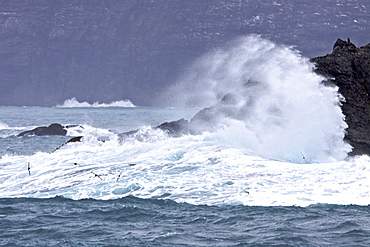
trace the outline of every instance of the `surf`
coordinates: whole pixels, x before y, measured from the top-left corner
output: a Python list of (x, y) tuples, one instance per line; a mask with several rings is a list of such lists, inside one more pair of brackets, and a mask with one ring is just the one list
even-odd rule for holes
[(343, 141), (347, 127), (340, 106), (343, 97), (338, 93), (338, 88), (333, 86), (326, 86), (321, 82), (325, 79), (313, 72), (313, 64), (292, 47), (276, 44), (257, 35), (252, 35), (239, 38), (201, 57), (188, 69), (175, 85), (170, 87), (162, 96), (163, 100), (172, 105), (192, 107), (208, 107), (195, 120), (201, 131), (220, 130), (220, 139), (232, 145), (234, 144), (270, 158), (294, 162), (323, 162), (339, 160), (343, 160), (351, 150), (351, 146)]
[[(179, 81), (161, 97), (176, 108), (120, 108), (98, 109), (93, 107), (64, 109), (56, 107), (50, 108), (36, 108), (23, 112), (25, 119), (34, 116), (63, 116), (61, 123), (76, 124), (84, 127), (69, 130), (69, 136), (84, 136), (81, 142), (68, 143), (54, 152), (47, 152), (51, 147), (40, 149), (31, 155), (3, 154), (0, 160), (0, 194), (4, 197), (29, 197), (46, 198), (61, 196), (76, 200), (87, 198), (106, 200), (121, 198), (131, 195), (140, 198), (159, 198), (199, 205), (246, 205), (269, 206), (289, 205), (306, 206), (319, 203), (367, 205), (369, 183), (367, 179), (370, 172), (367, 166), (370, 161), (369, 156), (347, 157), (351, 147), (343, 141), (346, 125), (339, 107), (342, 99), (335, 87), (327, 87), (321, 83), (323, 78), (313, 73), (311, 63), (291, 47), (276, 44), (257, 36), (249, 36), (240, 38), (201, 57), (185, 73)], [(200, 113), (192, 110), (186, 119), (191, 123), (198, 124), (200, 132), (194, 135), (186, 135), (176, 138), (171, 137), (163, 130), (152, 128), (162, 122), (179, 119), (183, 109), (206, 108)], [(43, 141), (44, 146), (59, 140), (52, 136), (44, 140), (37, 136), (17, 140), (28, 145)], [(123, 142), (118, 139), (122, 129), (126, 131), (137, 129), (136, 136)], [(208, 111), (214, 114), (208, 119), (203, 118)]]
[(92, 107), (96, 108), (109, 107), (136, 107), (131, 101), (127, 99), (125, 100), (116, 101), (109, 103), (103, 103), (95, 102), (92, 104), (91, 104), (87, 102), (80, 102), (74, 97), (73, 97), (70, 99), (65, 100), (63, 104), (61, 105), (57, 105), (54, 107), (65, 108), (87, 108)]

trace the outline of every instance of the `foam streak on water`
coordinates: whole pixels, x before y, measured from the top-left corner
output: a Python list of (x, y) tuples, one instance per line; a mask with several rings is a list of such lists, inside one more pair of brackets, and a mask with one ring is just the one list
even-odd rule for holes
[[(142, 198), (163, 198), (195, 204), (221, 205), (226, 204), (261, 205), (297, 205), (304, 206), (319, 203), (367, 205), (369, 194), (370, 158), (366, 156), (335, 163), (297, 164), (266, 159), (242, 149), (222, 145), (215, 140), (213, 133), (200, 136), (186, 136), (181, 138), (157, 140), (152, 142), (132, 142), (121, 145), (114, 140), (103, 143), (93, 139), (83, 143), (73, 143), (52, 154), (40, 152), (31, 156), (3, 156), (0, 161), (0, 193), (2, 197), (51, 197), (59, 195), (74, 199), (88, 198), (105, 199), (113, 199), (131, 195)], [(30, 176), (27, 168), (30, 164)]]

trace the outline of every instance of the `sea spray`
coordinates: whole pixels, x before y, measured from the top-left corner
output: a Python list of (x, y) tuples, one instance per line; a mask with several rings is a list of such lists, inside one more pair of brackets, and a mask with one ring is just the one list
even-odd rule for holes
[(7, 124), (0, 121), (0, 130), (9, 128), (9, 126)]
[[(5, 154), (0, 157), (0, 197), (29, 197), (46, 198), (61, 196), (74, 199), (93, 198), (104, 200), (120, 198), (130, 195), (141, 198), (160, 198), (193, 204), (228, 205), (232, 204), (277, 206), (282, 205), (294, 205), (305, 206), (316, 203), (368, 205), (370, 183), (368, 179), (370, 172), (368, 156), (350, 158), (344, 161), (328, 163), (308, 164), (297, 164), (265, 158), (244, 148), (246, 139), (240, 137), (247, 128), (242, 120), (230, 120), (230, 128), (226, 126), (218, 132), (195, 135), (187, 135), (177, 138), (167, 138), (165, 133), (145, 127), (140, 128), (140, 138), (121, 143), (117, 136), (101, 142), (98, 137), (107, 133), (102, 129), (84, 125), (85, 136), (81, 142), (70, 143), (54, 152), (48, 152), (64, 141), (57, 136), (43, 137), (33, 136), (21, 138), (0, 139), (4, 143), (16, 139), (19, 150), (28, 146), (35, 146), (39, 151), (29, 155)], [(127, 122), (144, 116), (143, 111), (138, 108), (130, 109), (115, 108), (104, 111), (108, 118), (113, 118), (123, 111), (131, 112), (126, 117)], [(35, 108), (25, 113), (28, 118), (43, 112), (47, 118), (66, 112), (66, 109), (54, 108)], [(161, 120), (164, 115), (160, 115), (157, 108), (149, 108), (145, 116), (151, 115)], [(81, 109), (68, 109), (67, 122), (71, 122)], [(84, 109), (88, 115), (95, 115), (99, 110), (92, 108)], [(302, 154), (298, 152), (297, 157), (305, 163)], [(303, 153), (308, 163), (310, 158), (307, 154)], [(15, 107), (16, 112), (24, 109)]]
[(164, 97), (170, 104), (195, 107), (209, 107), (196, 115), (192, 122), (201, 131), (221, 129), (220, 136), (221, 140), (232, 145), (237, 144), (259, 154), (272, 158), (301, 163), (312, 162), (321, 162), (344, 159), (352, 147), (343, 141), (345, 130), (347, 126), (340, 108), (341, 97), (338, 93), (336, 87), (329, 87), (322, 84), (323, 78), (313, 72), (313, 65), (291, 47), (275, 44), (256, 35), (252, 35), (234, 40), (224, 47), (211, 52), (197, 60), (186, 72), (182, 79), (165, 93)]
[[(103, 199), (114, 199), (131, 195), (142, 198), (162, 198), (194, 204), (225, 205), (235, 204), (268, 206), (291, 205), (305, 206), (316, 203), (368, 205), (369, 178), (369, 156), (350, 158), (344, 161), (314, 164), (314, 161), (328, 161), (341, 159), (349, 148), (342, 140), (345, 126), (339, 104), (339, 96), (335, 88), (325, 87), (320, 84), (321, 78), (311, 72), (312, 65), (291, 48), (277, 45), (257, 37), (248, 37), (236, 41), (228, 47), (218, 50), (218, 57), (225, 56), (224, 64), (230, 64), (227, 68), (215, 66), (209, 75), (217, 72), (217, 76), (226, 82), (230, 70), (231, 78), (235, 78), (233, 88), (226, 85), (216, 94), (211, 91), (210, 109), (215, 111), (214, 117), (207, 122), (209, 127), (216, 126), (218, 131), (172, 138), (159, 131), (153, 131), (148, 125), (155, 126), (163, 121), (179, 119), (180, 115), (168, 115), (173, 109), (138, 108), (126, 109), (122, 108), (98, 109), (91, 107), (82, 109), (46, 108), (12, 109), (16, 114), (20, 114), (26, 119), (37, 119), (39, 125), (46, 119), (59, 119), (61, 123), (75, 123), (85, 128), (75, 130), (76, 135), (84, 134), (83, 142), (71, 143), (52, 153), (45, 152), (51, 147), (56, 147), (65, 141), (56, 136), (16, 138), (20, 149), (40, 145), (34, 150), (41, 150), (30, 155), (4, 154), (0, 160), (0, 197), (53, 197), (58, 195), (75, 199), (90, 198)], [(108, 130), (132, 130), (140, 128), (140, 137), (121, 144), (116, 133)], [(3, 121), (12, 126), (25, 126), (11, 120), (6, 110), (0, 108), (3, 112)], [(251, 56), (251, 60), (244, 62), (243, 49)], [(84, 116), (92, 119), (91, 128), (87, 126)], [(15, 142), (10, 138), (3, 138), (3, 146), (7, 146), (7, 142)], [(251, 76), (244, 67), (257, 70)], [(101, 134), (108, 137), (106, 141), (100, 141)], [(192, 121), (201, 118), (202, 114), (197, 114)], [(241, 77), (238, 71), (246, 71)], [(200, 95), (204, 92), (194, 90)], [(231, 61), (237, 61), (235, 67)], [(313, 164), (295, 164), (291, 162)], [(264, 42), (267, 46), (259, 47)], [(29, 175), (28, 164), (31, 170)], [(259, 75), (258, 68), (262, 71)]]
[[(141, 198), (162, 198), (194, 204), (225, 205), (233, 204), (277, 206), (282, 205), (294, 205), (305, 206), (317, 203), (352, 204), (367, 205), (369, 193), (367, 189), (370, 185), (367, 178), (370, 172), (368, 156), (338, 162), (313, 164), (297, 164), (267, 159), (253, 154), (242, 148), (233, 148), (216, 141), (213, 133), (205, 133), (201, 135), (192, 135), (149, 142), (130, 142), (121, 144), (117, 141), (99, 142), (90, 138), (80, 143), (72, 143), (54, 153), (39, 152), (30, 156), (6, 155), (0, 159), (0, 197), (26, 197), (49, 198), (59, 195), (77, 200), (82, 198), (115, 199), (131, 195)], [(31, 169), (31, 176), (28, 172), (28, 162)]]

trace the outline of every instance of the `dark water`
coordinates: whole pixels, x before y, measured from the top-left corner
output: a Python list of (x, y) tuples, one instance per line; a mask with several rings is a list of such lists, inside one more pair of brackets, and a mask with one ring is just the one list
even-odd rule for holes
[(60, 197), (45, 199), (18, 198), (10, 199), (0, 199), (0, 246), (7, 246), (370, 246), (370, 206), (360, 206), (318, 205), (306, 207), (260, 207), (238, 206), (199, 206), (158, 199), (140, 199), (130, 196), (121, 199), (113, 200), (73, 200)]

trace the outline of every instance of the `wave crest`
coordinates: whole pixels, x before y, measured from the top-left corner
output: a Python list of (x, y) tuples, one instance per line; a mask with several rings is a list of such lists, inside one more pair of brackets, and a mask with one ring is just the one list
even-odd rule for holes
[(65, 100), (63, 104), (62, 105), (58, 105), (55, 107), (62, 108), (90, 108), (90, 107), (94, 108), (113, 107), (136, 107), (131, 101), (127, 99), (125, 100), (115, 101), (108, 104), (104, 103), (95, 102), (92, 104), (91, 104), (87, 102), (79, 102), (74, 96), (73, 98)]
[(8, 129), (9, 127), (7, 124), (0, 121), (0, 130), (4, 129)]
[(192, 124), (202, 131), (216, 130), (219, 126), (226, 126), (221, 138), (223, 142), (240, 145), (252, 151), (270, 158), (286, 160), (297, 162), (325, 162), (332, 159), (341, 160), (345, 158), (352, 147), (343, 141), (346, 125), (340, 106), (341, 97), (338, 92), (336, 87), (327, 87), (321, 83), (324, 78), (313, 72), (313, 64), (291, 47), (279, 45), (255, 35), (235, 39), (227, 45), (209, 53), (199, 59), (186, 72), (182, 79), (165, 93), (165, 97), (174, 105), (206, 107), (192, 119)]

